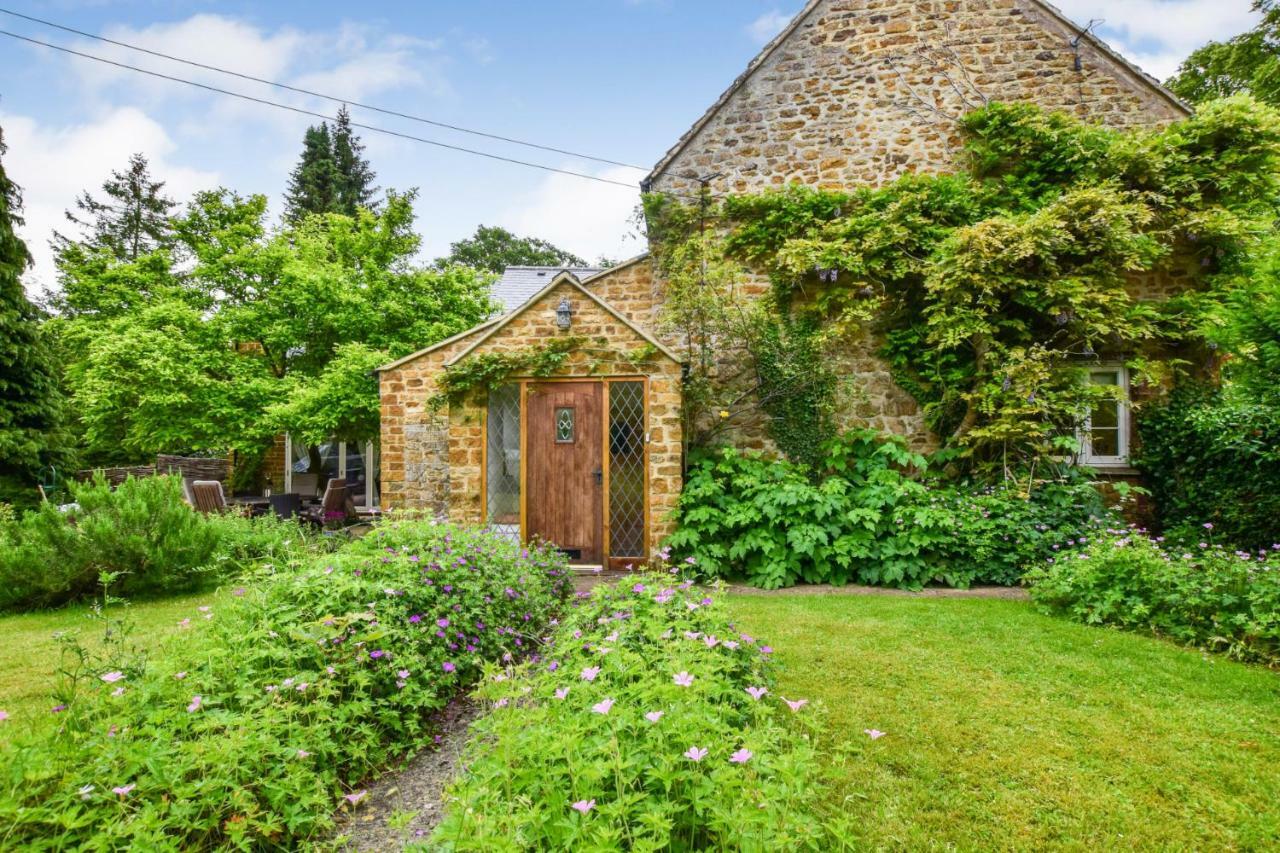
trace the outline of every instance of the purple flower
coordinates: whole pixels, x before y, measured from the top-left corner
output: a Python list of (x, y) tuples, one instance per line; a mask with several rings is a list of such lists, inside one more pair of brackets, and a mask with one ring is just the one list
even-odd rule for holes
[(369, 658), (372, 660), (376, 660), (386, 656), (386, 651), (379, 649), (369, 652)]
[(760, 687), (749, 687), (744, 690), (756, 701), (759, 701), (768, 691), (766, 688)]
[(674, 676), (673, 680), (676, 685), (684, 687), (688, 687), (693, 684), (694, 678), (692, 675), (684, 671), (682, 671)]
[(445, 661), (442, 665), (443, 671), (446, 672), (451, 673), (456, 671), (456, 666), (453, 662), (449, 661)]
[(9, 713), (1, 708), (0, 710), (0, 722), (3, 722), (9, 719)]
[(581, 678), (589, 682), (593, 682), (600, 672), (600, 667), (586, 667), (581, 672)]
[(558, 700), (562, 700), (566, 698), (569, 692), (570, 688), (566, 687), (564, 688), (560, 688), (555, 691), (555, 696)]
[(65, 704), (60, 704), (55, 706), (51, 709), (51, 713), (60, 713), (66, 710), (68, 706)]
[(362, 790), (362, 791), (350, 793), (350, 794), (344, 796), (346, 800), (353, 805), (357, 804), (367, 796), (367, 790)]
[(410, 616), (408, 620), (410, 624), (417, 624), (421, 622), (423, 617), (419, 614), (415, 614)]
[(1203, 524), (1204, 529), (1209, 530), (1211, 530), (1210, 531), (1214, 529), (1214, 525), (1209, 522), (1207, 522)]
[(656, 724), (663, 716), (664, 712), (660, 711), (652, 711), (647, 713), (643, 716), (650, 722)]
[(753, 757), (753, 753), (748, 749), (744, 747), (732, 753), (729, 760), (733, 763), (744, 764)]
[(113, 787), (112, 792), (122, 797), (127, 796), (136, 787), (136, 783), (129, 783), (129, 784), (123, 786)]
[(402, 669), (398, 671), (397, 676), (401, 679), (406, 679), (410, 677), (410, 671)]
[(182, 672), (175, 673), (173, 677), (178, 680), (186, 679), (187, 675), (187, 671), (180, 671)]
[(708, 754), (708, 749), (704, 748), (699, 748), (695, 746), (692, 746), (682, 754), (687, 758), (695, 762), (699, 762)]
[(611, 709), (615, 701), (611, 698), (606, 698), (592, 707), (593, 712), (603, 715), (607, 715)]
[(639, 594), (644, 592), (646, 588), (643, 583), (636, 583), (632, 588), (632, 592)]
[(768, 655), (773, 653), (773, 648), (769, 646), (765, 645), (760, 647), (761, 654)]
[(572, 808), (585, 815), (595, 807), (596, 802), (593, 798), (589, 800), (582, 800), (575, 802), (571, 805)]
[(437, 626), (442, 629), (448, 628), (450, 623), (447, 618), (440, 618), (436, 620)]
[(202, 696), (198, 695), (194, 695), (186, 710), (189, 713), (193, 713), (201, 708), (202, 702)]
[(789, 707), (792, 712), (797, 712), (806, 705), (808, 704), (808, 700), (804, 699), (792, 701), (793, 700), (786, 700), (784, 696), (783, 700)]
[(877, 740), (885, 735), (886, 733), (873, 728), (864, 730), (864, 733), (872, 740)]
[(101, 680), (107, 683), (113, 683), (123, 679), (125, 677), (123, 673), (119, 671), (111, 671), (113, 672), (108, 672), (100, 676)]

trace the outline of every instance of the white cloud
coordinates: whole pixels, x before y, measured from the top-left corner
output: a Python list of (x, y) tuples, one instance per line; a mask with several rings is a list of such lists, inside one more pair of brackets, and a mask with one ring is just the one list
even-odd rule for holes
[[(519, 235), (544, 239), (591, 262), (602, 256), (620, 259), (638, 254), (645, 248), (634, 239), (627, 239), (633, 229), (630, 219), (640, 200), (638, 188), (632, 193), (621, 187), (593, 182), (567, 175), (551, 174), (534, 191), (516, 199), (499, 217), (498, 223)], [(625, 182), (637, 181), (636, 171), (613, 167), (597, 173), (598, 177)]]
[(1097, 29), (1108, 43), (1153, 76), (1164, 79), (1171, 75), (1190, 53), (1210, 40), (1223, 40), (1251, 28), (1257, 20), (1250, 0), (1080, 0), (1057, 0), (1057, 4), (1068, 17), (1082, 26), (1091, 20), (1103, 21)]
[(792, 15), (784, 13), (775, 9), (765, 13), (747, 26), (747, 32), (753, 40), (761, 44), (765, 44), (774, 38), (792, 20)]
[(36, 261), (24, 280), (29, 292), (36, 293), (53, 285), (55, 274), (48, 242), (55, 230), (68, 231), (64, 213), (80, 192), (88, 188), (95, 193), (112, 170), (124, 168), (130, 155), (139, 151), (150, 159), (152, 174), (166, 181), (165, 194), (183, 200), (198, 190), (216, 187), (221, 182), (219, 174), (179, 166), (167, 159), (175, 150), (175, 144), (161, 125), (140, 110), (126, 106), (87, 123), (60, 127), (44, 127), (28, 116), (0, 113), (0, 121), (9, 150), (4, 164), (9, 175), (23, 190), (25, 224), (19, 231)]

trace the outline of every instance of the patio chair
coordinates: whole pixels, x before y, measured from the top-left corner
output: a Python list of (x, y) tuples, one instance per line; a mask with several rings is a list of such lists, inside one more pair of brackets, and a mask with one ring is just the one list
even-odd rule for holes
[(276, 516), (280, 519), (290, 519), (301, 513), (302, 509), (301, 497), (295, 493), (271, 495), (269, 499), (270, 505)]
[(291, 479), (292, 492), (304, 500), (319, 497), (319, 474), (313, 473), (294, 473)]
[(310, 508), (300, 516), (313, 524), (323, 525), (327, 522), (340, 519), (344, 521), (349, 520), (354, 513), (349, 503), (348, 486), (344, 478), (333, 478), (328, 481), (323, 498), (319, 506)]
[(223, 512), (227, 510), (228, 506), (222, 483), (216, 480), (210, 481), (196, 480), (191, 485), (192, 504), (196, 510), (206, 514), (214, 512)]

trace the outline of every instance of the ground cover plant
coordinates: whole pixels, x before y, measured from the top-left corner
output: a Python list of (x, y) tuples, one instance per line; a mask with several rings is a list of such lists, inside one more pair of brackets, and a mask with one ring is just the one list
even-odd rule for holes
[(390, 523), (295, 572), (269, 574), (247, 584), (226, 604), (194, 614), (180, 639), (145, 657), (130, 654), (126, 637), (97, 652), (69, 647), (58, 695), (58, 730), (14, 739), (0, 759), (0, 847), (32, 849), (121, 849), (294, 846), (329, 830), (336, 805), (363, 797), (354, 786), (388, 761), (432, 742), (430, 715), (479, 673), (483, 661), (526, 652), (566, 593), (566, 569), (557, 554), (527, 549), (483, 533), (428, 522)]
[(114, 575), (113, 593), (135, 595), (188, 592), (230, 576), (261, 560), (286, 561), (306, 548), (308, 538), (298, 524), (280, 521), (272, 517), (251, 520), (234, 514), (206, 515), (194, 511), (183, 499), (181, 480), (176, 476), (130, 478), (114, 488), (101, 479), (68, 484), (75, 508), (65, 512), (48, 502), (20, 517), (0, 517), (0, 611), (54, 606), (95, 592), (102, 572)]
[(1214, 542), (1214, 524), (1204, 523), (1198, 543), (1168, 547), (1161, 537), (1152, 537), (1137, 529), (1110, 530), (1073, 555), (1052, 561), (1028, 575), (1033, 599), (1045, 610), (1093, 625), (1110, 625), (1163, 635), (1176, 641), (1226, 653), (1241, 660), (1260, 661), (1280, 668), (1280, 544), (1255, 551), (1230, 550)]
[(803, 696), (778, 692), (767, 661), (773, 649), (735, 629), (718, 597), (661, 573), (596, 589), (567, 614), (538, 657), (522, 665), (490, 666), (477, 694), (490, 709), (474, 728), (463, 774), (451, 789), (447, 815), (432, 841), (442, 849), (480, 851), (547, 849), (600, 850), (768, 850), (829, 849), (833, 841), (813, 812), (815, 755), (809, 741), (811, 709)]
[[(1273, 849), (1280, 841), (1280, 772), (1280, 681), (1273, 672), (1127, 632), (1104, 631), (1041, 614), (1024, 601), (883, 596), (732, 595), (729, 610), (741, 630), (774, 642), (778, 694), (812, 699), (820, 722), (816, 745), (822, 778), (812, 807), (848, 816), (843, 839), (850, 849), (935, 850), (1228, 850)], [(867, 729), (886, 733), (873, 741)]]
[(825, 444), (822, 466), (816, 471), (786, 461), (725, 449), (696, 458), (687, 477), (678, 512), (679, 529), (667, 542), (679, 557), (690, 557), (705, 576), (742, 577), (753, 585), (772, 589), (801, 583), (859, 583), (918, 588), (931, 582), (963, 587), (978, 583), (1017, 584), (1026, 568), (1083, 543), (1110, 516), (1095, 488), (1080, 477), (1047, 482), (1030, 479), (990, 486), (929, 476), (931, 460), (908, 450), (900, 439), (865, 430), (850, 432)]

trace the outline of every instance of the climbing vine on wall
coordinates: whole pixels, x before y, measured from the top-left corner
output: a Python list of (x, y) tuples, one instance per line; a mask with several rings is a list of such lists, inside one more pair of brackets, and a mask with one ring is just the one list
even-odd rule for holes
[(506, 351), (495, 351), (472, 355), (445, 369), (440, 376), (438, 389), (428, 402), (431, 407), (437, 409), (449, 405), (461, 403), (472, 392), (487, 392), (499, 388), (513, 376), (550, 377), (558, 372), (572, 353), (589, 342), (582, 336), (566, 336), (552, 339), (541, 345)]
[[(883, 187), (837, 192), (796, 187), (687, 206), (663, 198), (648, 203), (651, 232), (675, 290), (705, 291), (709, 269), (717, 293), (726, 270), (768, 276), (773, 295), (753, 302), (779, 323), (803, 323), (832, 342), (847, 334), (876, 334), (898, 382), (920, 402), (930, 426), (975, 463), (1018, 463), (1063, 451), (1063, 436), (1101, 393), (1085, 381), (1083, 367), (1101, 354), (1127, 358), (1143, 382), (1176, 364), (1175, 358), (1153, 359), (1147, 354), (1195, 344), (1194, 298), (1158, 303), (1135, 299), (1130, 286), (1141, 278), (1174, 274), (1213, 301), (1214, 289), (1270, 229), (1280, 197), (1280, 115), (1243, 96), (1205, 105), (1196, 115), (1160, 130), (1120, 132), (1026, 105), (991, 104), (965, 116), (966, 170), (947, 177), (908, 175)], [(724, 378), (708, 373), (711, 386)]]

